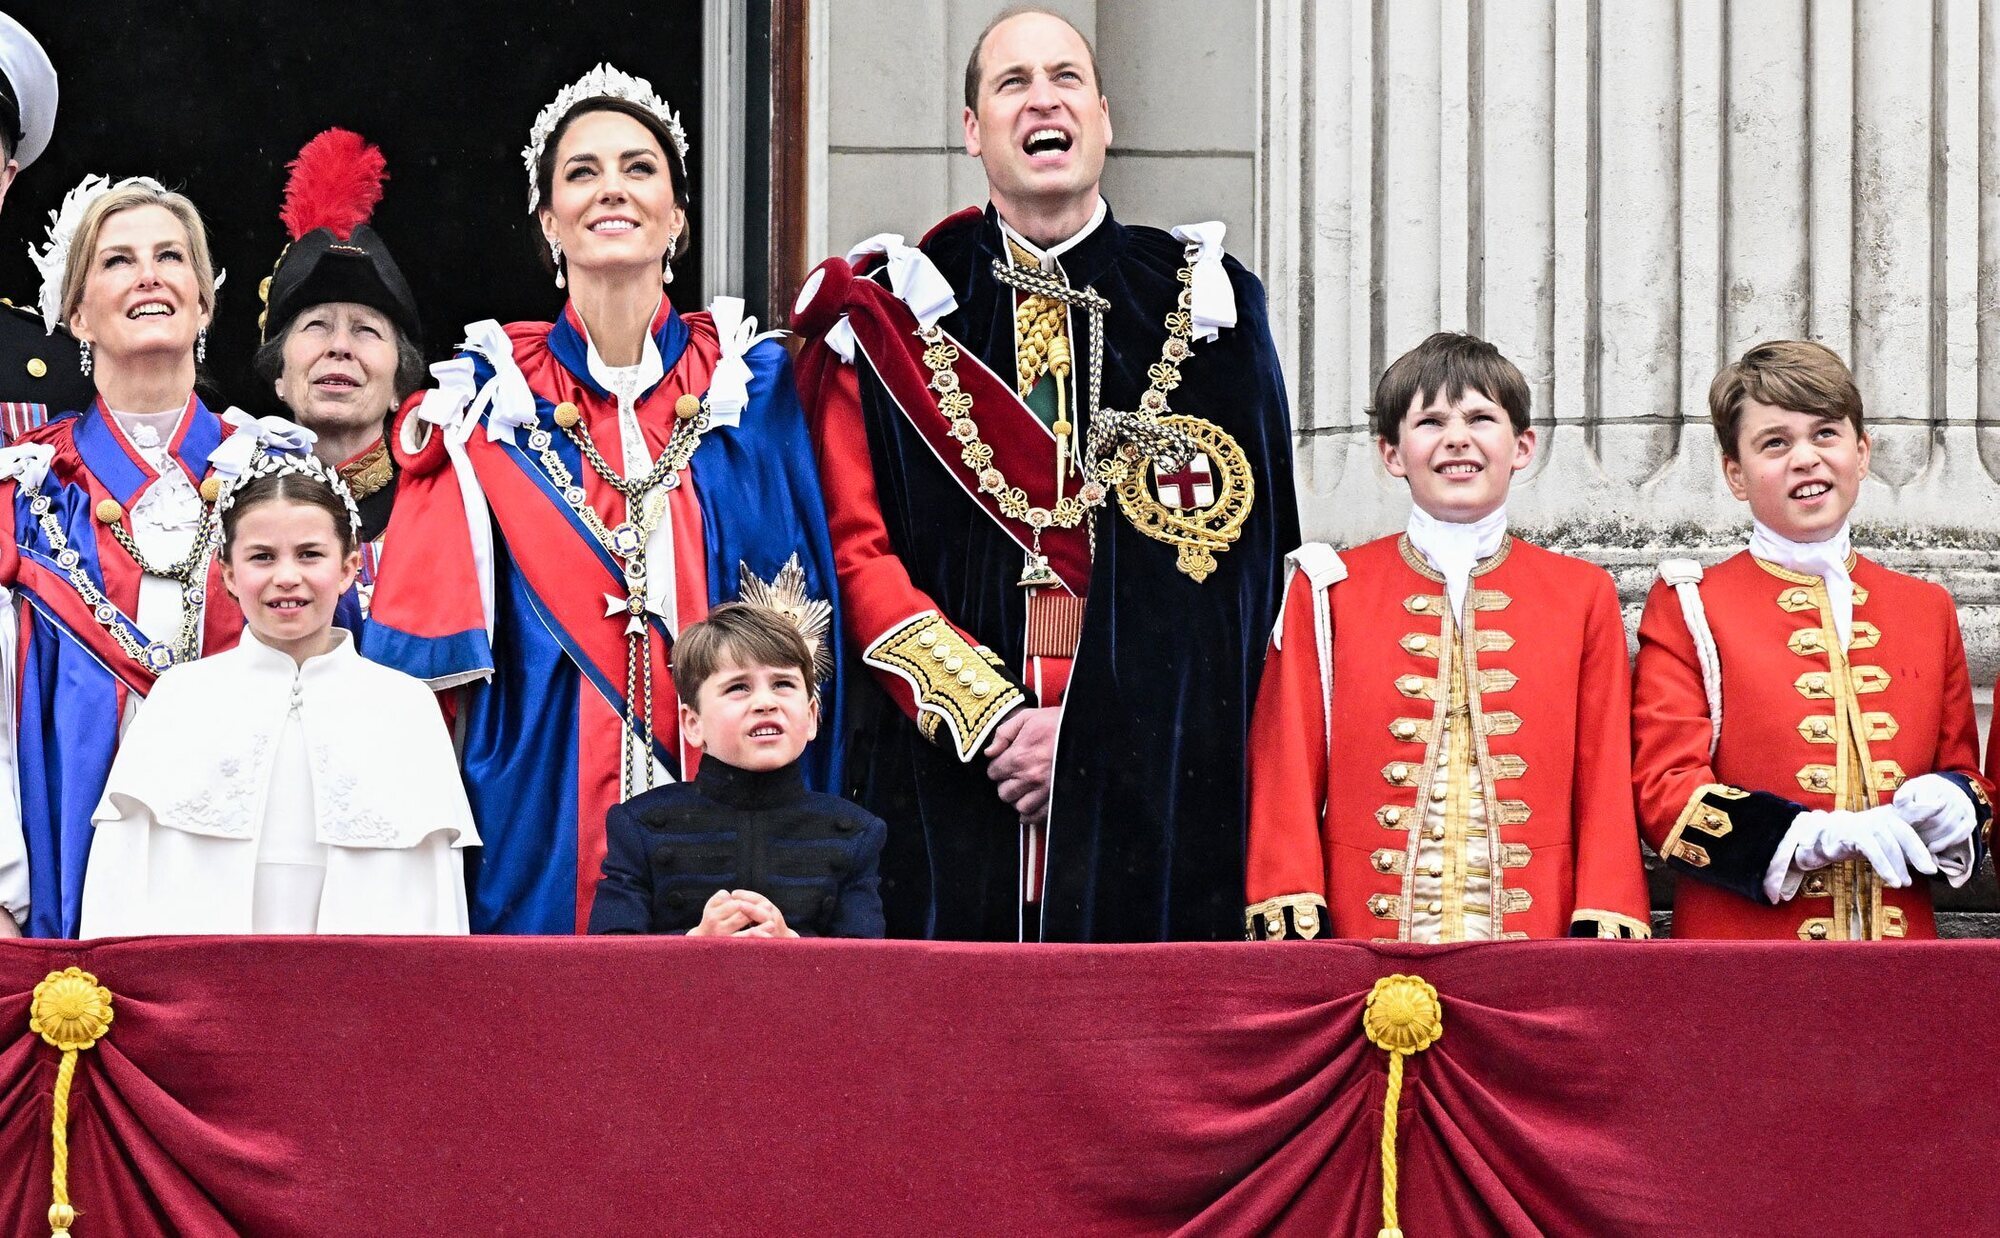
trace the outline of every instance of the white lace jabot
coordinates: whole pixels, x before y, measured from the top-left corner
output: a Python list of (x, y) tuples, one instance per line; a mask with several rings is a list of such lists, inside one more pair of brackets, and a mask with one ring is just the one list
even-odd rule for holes
[(1853, 585), (1848, 566), (1852, 553), (1849, 525), (1845, 520), (1831, 537), (1819, 542), (1797, 542), (1783, 537), (1754, 519), (1748, 548), (1753, 556), (1790, 571), (1821, 577), (1825, 586), (1838, 636), (1844, 649), (1848, 646), (1851, 636), (1853, 608)]
[(1461, 614), (1472, 569), (1482, 560), (1497, 552), (1507, 536), (1505, 505), (1487, 516), (1473, 523), (1456, 523), (1441, 520), (1413, 505), (1406, 531), (1410, 543), (1445, 580), (1449, 599), (1454, 614)]

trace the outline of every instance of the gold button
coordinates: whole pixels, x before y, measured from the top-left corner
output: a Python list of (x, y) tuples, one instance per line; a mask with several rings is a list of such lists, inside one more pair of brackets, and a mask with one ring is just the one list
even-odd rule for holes
[(1431, 914), (1440, 914), (1442, 910), (1442, 903), (1438, 900), (1432, 900), (1427, 905), (1427, 911)]
[(958, 681), (962, 686), (971, 687), (976, 677), (974, 671), (967, 669), (960, 672), (957, 677)]
[(1397, 807), (1388, 807), (1383, 814), (1385, 821), (1390, 825), (1395, 825), (1399, 823), (1402, 815), (1402, 810)]
[(1811, 723), (1811, 729), (1815, 735), (1827, 735), (1830, 730), (1830, 725), (1827, 719), (1821, 718), (1814, 718)]
[(1443, 869), (1441, 865), (1433, 865), (1426, 868), (1426, 875), (1437, 879), (1443, 875)]
[(1807, 604), (1809, 600), (1807, 593), (1803, 590), (1794, 590), (1790, 596), (1790, 604), (1796, 606), (1803, 606)]
[(1828, 786), (1829, 780), (1827, 774), (1821, 771), (1815, 771), (1811, 777), (1811, 781), (1814, 787), (1823, 789)]
[(991, 690), (991, 686), (987, 681), (981, 680), (977, 680), (971, 684), (971, 690), (973, 695), (977, 698), (982, 698), (989, 694)]
[(681, 420), (692, 420), (701, 412), (702, 402), (700, 398), (692, 394), (684, 394), (677, 399), (674, 408), (676, 417)]
[(28, 359), (26, 366), (27, 373), (34, 378), (41, 378), (46, 376), (48, 368), (46, 362), (38, 357)]
[(934, 630), (926, 630), (919, 634), (918, 640), (920, 645), (926, 648), (933, 646), (937, 643), (938, 635)]
[(963, 659), (955, 655), (946, 658), (944, 665), (947, 672), (955, 674), (960, 671), (964, 664)]
[(1411, 604), (1413, 611), (1422, 612), (1429, 610), (1431, 600), (1427, 597), (1416, 597)]
[(94, 512), (99, 521), (106, 524), (111, 524), (120, 520), (123, 515), (123, 509), (117, 501), (108, 498), (98, 502), (95, 507)]
[(1824, 690), (1826, 686), (1826, 676), (1819, 674), (1814, 674), (1808, 678), (1808, 687), (1816, 691)]
[(1442, 840), (1446, 834), (1446, 827), (1442, 824), (1432, 827), (1430, 832), (1433, 839)]
[(1814, 924), (1808, 927), (1808, 937), (1814, 940), (1825, 940), (1829, 934), (1826, 926), (1822, 924)]
[(1400, 720), (1395, 723), (1393, 728), (1395, 736), (1402, 739), (1410, 739), (1415, 733), (1416, 728), (1413, 722), (1406, 720)]
[(1402, 763), (1393, 763), (1390, 768), (1390, 775), (1391, 779), (1399, 782), (1405, 779), (1408, 774), (1408, 766)]
[(1411, 647), (1415, 650), (1420, 652), (1428, 649), (1430, 642), (1428, 636), (1418, 635), (1411, 640)]
[(1437, 785), (1432, 788), (1430, 792), (1430, 798), (1435, 802), (1442, 802), (1447, 798), (1448, 792), (1447, 788), (1441, 785)]

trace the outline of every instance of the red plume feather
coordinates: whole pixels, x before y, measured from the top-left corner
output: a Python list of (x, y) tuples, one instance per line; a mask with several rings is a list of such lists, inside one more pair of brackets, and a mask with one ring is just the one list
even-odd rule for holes
[(306, 144), (292, 162), (280, 218), (294, 241), (321, 227), (330, 229), (338, 240), (346, 241), (358, 225), (367, 222), (382, 196), (382, 183), (387, 177), (385, 160), (379, 149), (352, 131), (334, 128), (321, 133)]

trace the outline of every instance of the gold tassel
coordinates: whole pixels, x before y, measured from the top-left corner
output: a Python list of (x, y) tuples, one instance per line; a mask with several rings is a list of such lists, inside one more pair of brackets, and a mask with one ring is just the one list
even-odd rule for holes
[(1070, 469), (1073, 426), (1068, 416), (1067, 388), (1071, 367), (1069, 342), (1065, 337), (1058, 335), (1048, 342), (1047, 369), (1055, 385), (1056, 415), (1051, 428), (1056, 440), (1056, 464), (1055, 493), (1059, 499), (1062, 495)]
[(1396, 974), (1378, 980), (1366, 1000), (1362, 1019), (1364, 1032), (1372, 1043), (1390, 1054), (1381, 1147), (1383, 1224), (1377, 1238), (1403, 1238), (1397, 1210), (1398, 1177), (1396, 1148), (1398, 1117), (1405, 1058), (1427, 1048), (1442, 1036), (1442, 1010), (1436, 989), (1419, 977)]
[(52, 1101), (52, 1202), (48, 1215), (52, 1238), (68, 1238), (78, 1212), (70, 1202), (68, 1187), (68, 1104), (79, 1051), (92, 1048), (108, 1031), (113, 1018), (113, 993), (98, 984), (95, 976), (74, 966), (50, 974), (34, 988), (28, 1027), (62, 1053)]

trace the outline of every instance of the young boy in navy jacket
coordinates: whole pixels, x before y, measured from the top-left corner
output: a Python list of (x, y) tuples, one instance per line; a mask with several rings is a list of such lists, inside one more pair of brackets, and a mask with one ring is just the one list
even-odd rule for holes
[(610, 809), (607, 819), (607, 853), (589, 923), (590, 933), (683, 933), (694, 936), (783, 937), (810, 936), (881, 937), (885, 926), (879, 891), (879, 860), (887, 832), (884, 822), (845, 800), (805, 789), (797, 758), (818, 732), (819, 713), (813, 652), (795, 623), (768, 607), (730, 602), (681, 632), (672, 656), (682, 735), (703, 751), (692, 780), (654, 788)]

